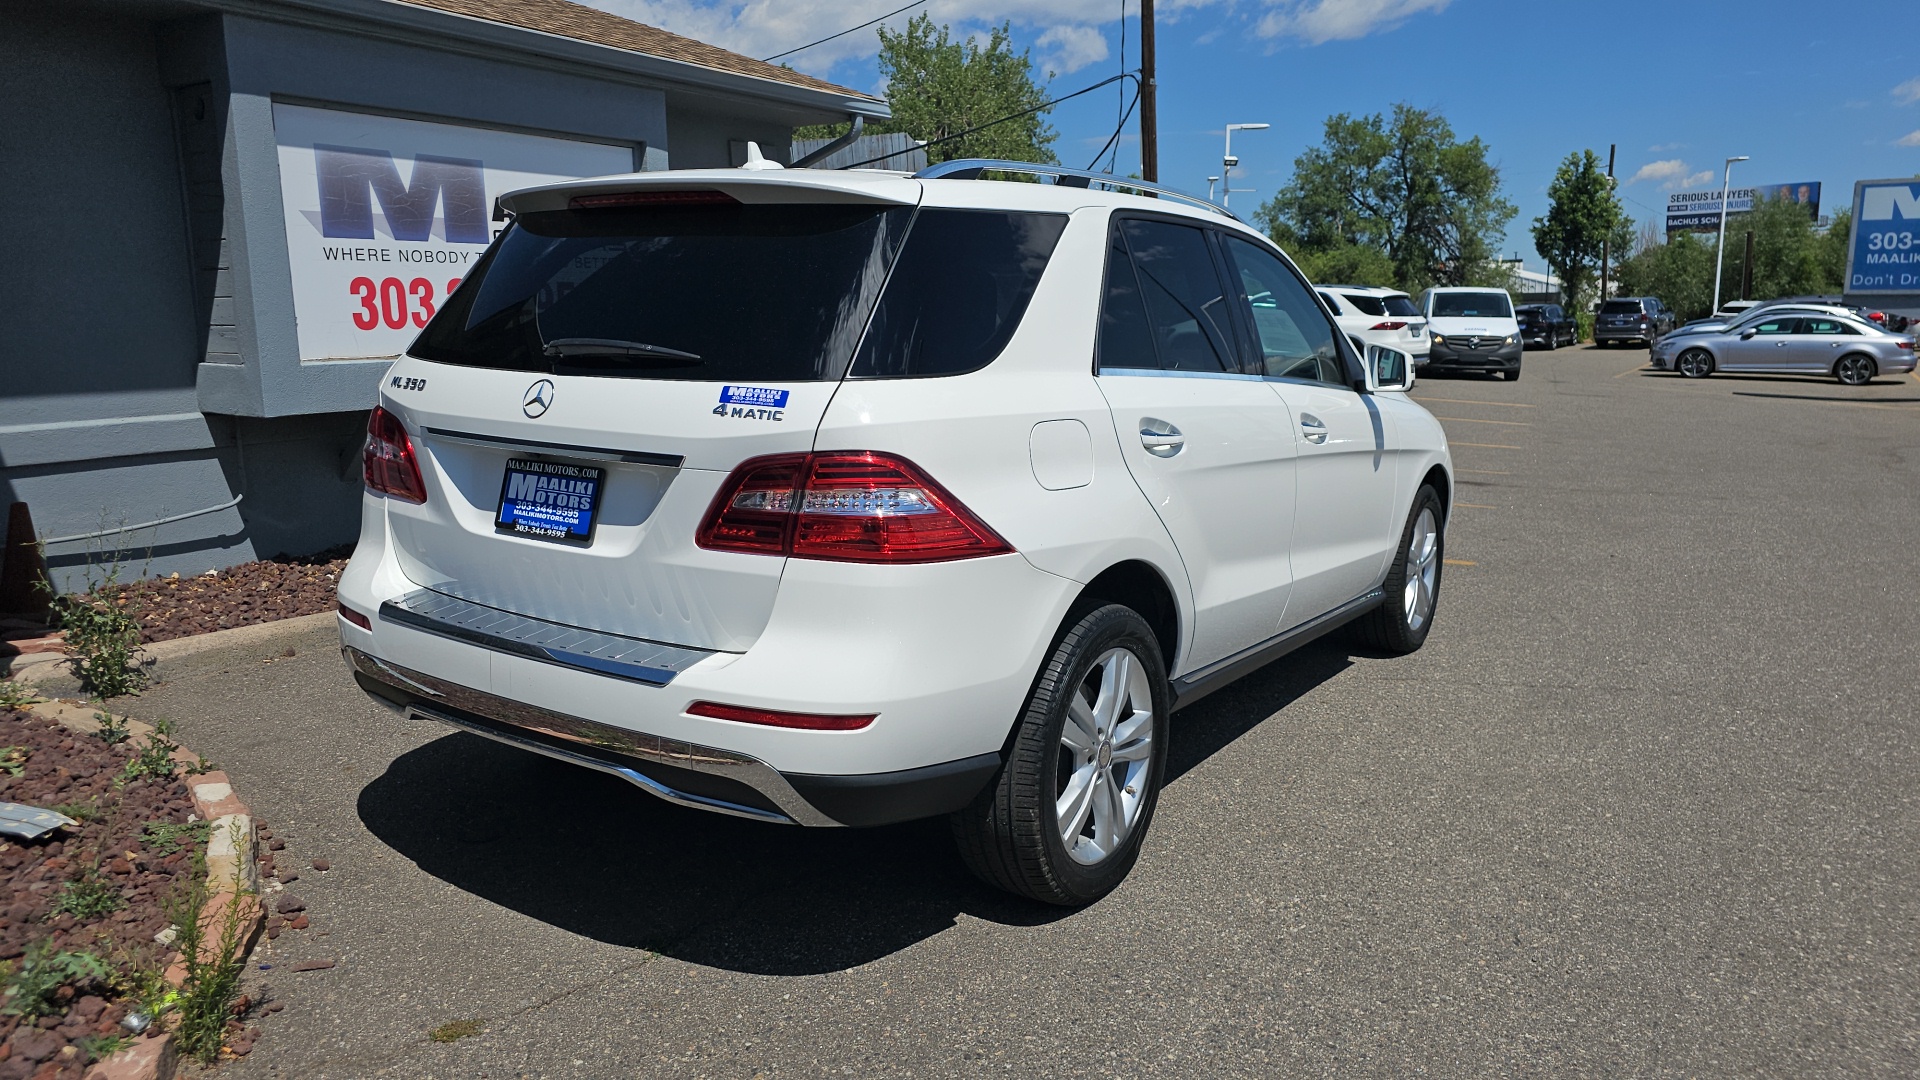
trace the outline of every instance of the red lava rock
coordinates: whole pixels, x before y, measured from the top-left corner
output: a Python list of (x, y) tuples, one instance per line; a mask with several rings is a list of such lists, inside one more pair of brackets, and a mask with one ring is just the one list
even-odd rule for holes
[(284, 1003), (277, 1001), (270, 1001), (263, 1006), (261, 1011), (265, 1014), (271, 1014), (276, 1013), (285, 1008)]
[(310, 923), (307, 915), (303, 913), (296, 916), (286, 924), (288, 928), (294, 930), (303, 930), (308, 928)]
[(93, 995), (87, 995), (78, 999), (72, 1007), (72, 1013), (88, 1022), (96, 1021), (106, 1009), (107, 1003), (104, 999)]
[(130, 875), (135, 869), (130, 861), (123, 857), (117, 857), (108, 861), (105, 867), (109, 873), (118, 876)]
[(291, 966), (289, 970), (295, 973), (330, 969), (334, 967), (336, 962), (330, 960), (315, 960), (299, 962)]
[(34, 1029), (18, 1029), (9, 1040), (14, 1055), (29, 1062), (47, 1061), (55, 1056), (67, 1041), (49, 1031)]
[[(344, 546), (308, 556), (283, 556), (233, 567), (212, 574), (178, 578), (149, 578), (96, 591), (96, 595), (110, 594), (141, 621), (143, 641), (151, 643), (227, 627), (253, 624), (333, 609), (336, 584), (351, 549)], [(293, 655), (283, 650), (281, 658)]]
[(277, 878), (283, 883), (291, 883), (299, 880), (300, 876), (297, 872), (289, 871), (278, 873)]
[(278, 924), (267, 926), (265, 933), (266, 937), (270, 940), (275, 940), (282, 932), (284, 928)]
[(278, 838), (274, 838), (268, 842), (268, 847), (273, 851), (279, 851), (284, 849), (285, 845), (284, 841)]
[(327, 860), (321, 859), (316, 859), (311, 862), (312, 869), (319, 872), (326, 872), (330, 870), (330, 864)]
[(284, 915), (289, 915), (306, 910), (306, 906), (303, 900), (290, 892), (282, 896), (275, 906), (277, 912)]

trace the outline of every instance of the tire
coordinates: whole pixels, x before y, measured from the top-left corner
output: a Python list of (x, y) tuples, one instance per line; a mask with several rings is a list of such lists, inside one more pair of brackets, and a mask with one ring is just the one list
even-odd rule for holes
[(1877, 375), (1877, 364), (1872, 358), (1863, 354), (1854, 353), (1843, 356), (1836, 362), (1833, 373), (1842, 384), (1852, 386), (1865, 386)]
[(1711, 355), (1701, 349), (1690, 349), (1681, 353), (1675, 361), (1674, 369), (1687, 378), (1697, 379), (1704, 378), (1712, 373), (1715, 365)]
[[(1082, 611), (1052, 649), (1019, 719), (1001, 774), (968, 806), (950, 817), (959, 854), (971, 871), (990, 885), (1046, 903), (1075, 907), (1096, 901), (1117, 886), (1132, 868), (1152, 818), (1164, 772), (1171, 694), (1158, 642), (1148, 624), (1130, 608), (1112, 604)], [(1061, 804), (1073, 790), (1080, 790), (1080, 828), (1062, 827)]]
[(1560, 345), (1558, 331), (1549, 330), (1545, 340), (1545, 347), (1546, 351), (1553, 351), (1558, 349)]
[(1427, 638), (1437, 611), (1437, 598), (1444, 561), (1444, 511), (1435, 488), (1424, 484), (1416, 493), (1392, 567), (1384, 584), (1385, 602), (1357, 622), (1361, 637), (1369, 646), (1391, 655), (1407, 655), (1419, 649)]
[(1521, 372), (1520, 366), (1517, 363), (1516, 366), (1503, 372), (1505, 380), (1511, 382), (1519, 380)]

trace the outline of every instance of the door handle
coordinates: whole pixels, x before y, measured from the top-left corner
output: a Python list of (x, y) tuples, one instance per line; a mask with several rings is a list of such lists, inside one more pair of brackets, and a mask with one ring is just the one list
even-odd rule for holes
[(1184, 447), (1184, 434), (1172, 424), (1150, 417), (1141, 419), (1139, 433), (1143, 447), (1148, 453), (1158, 457), (1169, 458), (1178, 454)]
[(1325, 424), (1312, 414), (1302, 413), (1301, 418), (1301, 425), (1303, 432), (1303, 436), (1307, 442), (1317, 445), (1324, 444), (1328, 437), (1329, 432)]

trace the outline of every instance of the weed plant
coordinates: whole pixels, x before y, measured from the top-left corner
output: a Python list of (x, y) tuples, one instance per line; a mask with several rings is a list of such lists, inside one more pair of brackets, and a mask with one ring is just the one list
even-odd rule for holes
[(15, 778), (24, 775), (26, 765), (31, 755), (31, 751), (27, 747), (17, 746), (0, 747), (0, 770)]
[(52, 939), (43, 938), (29, 945), (19, 963), (7, 976), (0, 1011), (32, 1021), (59, 1012), (56, 994), (60, 987), (68, 985), (80, 986), (110, 980), (111, 974), (105, 963), (92, 953), (56, 951)]
[(98, 726), (95, 732), (95, 736), (109, 745), (116, 745), (127, 740), (131, 736), (124, 718), (118, 717), (100, 708), (96, 708), (93, 718)]
[(147, 846), (154, 854), (164, 858), (191, 846), (197, 849), (208, 841), (212, 823), (204, 820), (183, 823), (155, 820), (143, 824), (143, 838)]
[(50, 915), (68, 914), (81, 921), (97, 919), (120, 909), (125, 905), (125, 898), (119, 889), (99, 873), (98, 868), (90, 866), (82, 869), (64, 884), (51, 909)]
[[(221, 1048), (244, 965), (241, 951), (245, 909), (253, 894), (242, 891), (227, 907), (218, 927), (207, 926), (206, 909), (210, 896), (206, 883), (205, 855), (196, 851), (186, 886), (168, 903), (168, 914), (175, 927), (187, 974), (177, 996), (178, 1020), (174, 1029), (175, 1041), (185, 1055), (211, 1065)], [(217, 933), (208, 949), (207, 934)], [(239, 827), (235, 822), (236, 843)]]
[(118, 1034), (108, 1035), (88, 1035), (77, 1040), (76, 1044), (88, 1063), (97, 1062), (130, 1045), (132, 1040), (126, 1036)]
[(21, 708), (38, 702), (43, 699), (27, 684), (16, 680), (0, 680), (0, 707)]
[(162, 720), (148, 736), (146, 742), (126, 764), (120, 776), (120, 782), (126, 783), (142, 779), (170, 780), (175, 776), (178, 765), (171, 755), (180, 748), (168, 737), (172, 729)]

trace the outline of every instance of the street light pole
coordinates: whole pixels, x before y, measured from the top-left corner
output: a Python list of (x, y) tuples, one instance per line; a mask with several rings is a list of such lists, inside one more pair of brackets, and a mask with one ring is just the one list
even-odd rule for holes
[(1206, 178), (1209, 185), (1209, 189), (1207, 198), (1211, 202), (1215, 197), (1215, 185), (1222, 178), (1215, 176), (1210, 176)]
[(1748, 160), (1749, 156), (1726, 157), (1716, 253), (1716, 264), (1712, 306), (1711, 311), (1717, 313), (1720, 309), (1720, 299), (1724, 261), (1724, 244), (1730, 186), (1731, 164)]
[(1265, 130), (1271, 126), (1266, 123), (1226, 124), (1221, 194), (1222, 208), (1230, 207), (1231, 182), (1231, 171), (1238, 163), (1238, 159), (1231, 154), (1231, 135), (1236, 130)]

